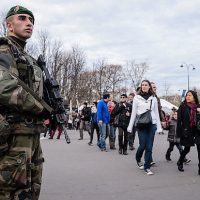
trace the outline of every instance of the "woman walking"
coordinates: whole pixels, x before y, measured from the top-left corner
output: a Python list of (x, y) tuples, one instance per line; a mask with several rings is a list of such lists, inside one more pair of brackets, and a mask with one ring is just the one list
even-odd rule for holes
[[(151, 118), (151, 123), (147, 126), (141, 127), (137, 127), (138, 129), (139, 146), (136, 153), (136, 160), (137, 164), (140, 169), (144, 169), (147, 175), (153, 175), (153, 172), (150, 170), (152, 158), (152, 153), (154, 138), (156, 130), (160, 133), (162, 131), (161, 124), (159, 116), (157, 99), (154, 95), (154, 93), (152, 89), (151, 84), (148, 80), (143, 80), (137, 95), (134, 97), (132, 110), (131, 117), (128, 128), (127, 127), (128, 132), (131, 132), (135, 121), (137, 117), (149, 110), (150, 110)], [(142, 156), (144, 151), (145, 151), (145, 159), (144, 166), (141, 160)]]
[(185, 99), (181, 104), (178, 110), (177, 130), (177, 134), (180, 139), (180, 144), (185, 147), (184, 148), (180, 155), (180, 157), (177, 163), (178, 169), (178, 170), (182, 172), (184, 171), (183, 167), (183, 163), (186, 156), (190, 151), (191, 146), (194, 146), (194, 142), (196, 131), (196, 123), (197, 107), (199, 103), (198, 96), (197, 98), (197, 94), (195, 91), (189, 90), (186, 94)]

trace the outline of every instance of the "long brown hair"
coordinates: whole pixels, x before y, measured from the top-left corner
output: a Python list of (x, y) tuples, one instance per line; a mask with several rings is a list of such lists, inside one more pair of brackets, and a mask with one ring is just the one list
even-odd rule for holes
[(152, 88), (151, 83), (150, 81), (145, 79), (144, 81), (143, 79), (140, 85), (140, 88), (138, 94), (140, 95), (144, 93), (142, 90), (142, 84), (143, 82), (147, 82), (148, 83), (150, 87), (148, 93), (151, 95), (155, 95), (155, 93), (154, 93)]

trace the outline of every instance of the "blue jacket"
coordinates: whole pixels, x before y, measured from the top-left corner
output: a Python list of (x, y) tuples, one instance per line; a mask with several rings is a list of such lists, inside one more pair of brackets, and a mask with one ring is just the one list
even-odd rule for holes
[(110, 115), (107, 104), (102, 98), (98, 103), (97, 106), (97, 118), (98, 124), (100, 120), (101, 121), (105, 124), (108, 124), (110, 121)]

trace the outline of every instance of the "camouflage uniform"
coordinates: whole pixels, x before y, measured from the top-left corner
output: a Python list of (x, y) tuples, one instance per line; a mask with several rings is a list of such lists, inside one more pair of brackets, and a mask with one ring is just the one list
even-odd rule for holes
[[(9, 38), (0, 38), (0, 106), (1, 104), (0, 112), (7, 120), (10, 126), (11, 132), (4, 146), (9, 148), (3, 148), (4, 152), (0, 152), (0, 200), (38, 200), (41, 186), (42, 168), (43, 159), (40, 141), (40, 134), (44, 129), (42, 120), (39, 114), (43, 111), (43, 106), (29, 93), (25, 91), (13, 74), (17, 75), (30, 88), (39, 96), (43, 97), (43, 86), (42, 71), (37, 65), (36, 61), (26, 53), (24, 51), (22, 47), (13, 38), (7, 37)], [(13, 51), (13, 47), (19, 52)]]

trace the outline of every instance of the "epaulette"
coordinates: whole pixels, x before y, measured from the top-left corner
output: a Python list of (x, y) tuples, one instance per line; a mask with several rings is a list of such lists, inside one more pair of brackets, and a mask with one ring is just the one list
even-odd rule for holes
[(0, 37), (0, 45), (6, 45), (7, 43), (7, 45), (11, 44), (10, 40), (8, 38), (4, 37)]

